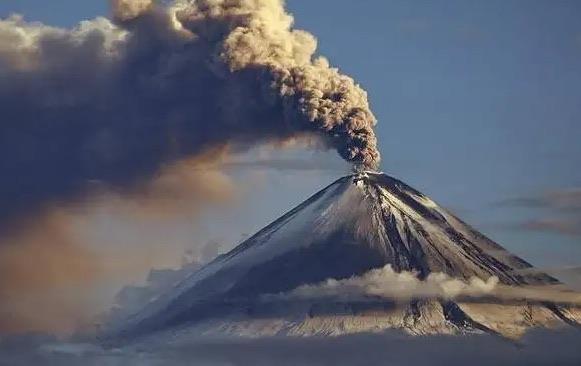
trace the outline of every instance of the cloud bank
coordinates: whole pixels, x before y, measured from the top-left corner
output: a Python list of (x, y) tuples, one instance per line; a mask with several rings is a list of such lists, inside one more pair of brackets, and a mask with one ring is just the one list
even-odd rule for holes
[(268, 295), (266, 299), (289, 298), (307, 299), (326, 298), (349, 300), (379, 297), (399, 301), (408, 301), (421, 298), (458, 299), (464, 299), (491, 298), (508, 301), (528, 301), (541, 302), (545, 301), (581, 305), (581, 294), (564, 289), (560, 286), (509, 286), (500, 284), (498, 278), (492, 277), (486, 280), (474, 277), (466, 281), (451, 277), (443, 273), (432, 273), (424, 280), (420, 280), (415, 272), (395, 272), (389, 264), (382, 268), (372, 270), (360, 276), (356, 276), (342, 280), (330, 279), (318, 284), (301, 286), (288, 293), (276, 295)]

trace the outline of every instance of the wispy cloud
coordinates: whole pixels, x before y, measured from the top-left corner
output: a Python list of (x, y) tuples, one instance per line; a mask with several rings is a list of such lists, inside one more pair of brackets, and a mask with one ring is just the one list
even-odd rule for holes
[(535, 231), (549, 232), (576, 237), (581, 236), (581, 188), (576, 187), (574, 188), (549, 191), (536, 195), (516, 197), (507, 199), (498, 203), (498, 207), (513, 207), (535, 209), (542, 212), (542, 217), (529, 220), (520, 223), (516, 226), (521, 229)]
[(500, 201), (497, 205), (501, 207), (520, 207), (531, 208), (550, 209), (572, 211), (577, 210), (581, 210), (581, 187), (580, 187), (566, 189), (549, 191), (534, 195), (516, 197), (510, 198)]
[(466, 281), (451, 277), (443, 273), (432, 273), (424, 280), (420, 280), (415, 272), (395, 272), (390, 265), (381, 268), (372, 270), (360, 276), (356, 276), (342, 280), (330, 279), (317, 284), (301, 286), (291, 292), (274, 296), (274, 297), (308, 299), (319, 298), (329, 298), (345, 300), (350, 300), (379, 297), (397, 301), (408, 301), (415, 298), (465, 299), (492, 298), (504, 301), (529, 301), (536, 302), (549, 301), (573, 304), (581, 304), (581, 293), (575, 293), (558, 286), (511, 286), (500, 284), (497, 277), (491, 277), (486, 280), (474, 277)]
[(576, 218), (550, 218), (530, 220), (523, 223), (519, 226), (528, 230), (547, 232), (551, 232), (565, 235), (574, 236), (581, 236), (581, 217)]

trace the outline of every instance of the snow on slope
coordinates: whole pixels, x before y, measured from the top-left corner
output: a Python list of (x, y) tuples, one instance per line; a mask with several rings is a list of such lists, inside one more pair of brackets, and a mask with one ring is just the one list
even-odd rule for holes
[[(486, 280), (493, 276), (503, 285), (534, 285), (557, 284), (557, 280), (545, 274), (532, 271), (530, 264), (506, 251), (500, 246), (476, 231), (419, 192), (399, 181), (381, 173), (365, 172), (338, 179), (225, 255), (221, 256), (163, 294), (126, 322), (115, 327), (112, 334), (130, 337), (165, 329), (206, 323), (235, 324), (228, 314), (257, 315), (272, 318), (272, 313), (285, 309), (289, 314), (277, 314), (277, 318), (286, 318), (298, 308), (303, 310), (304, 304), (265, 309), (255, 303), (263, 295), (287, 292), (306, 284), (315, 284), (331, 278), (339, 280), (362, 275), (368, 271), (390, 265), (397, 272), (414, 271), (423, 279), (431, 273), (443, 273), (452, 277), (467, 280), (476, 277)], [(443, 304), (435, 311), (432, 302), (423, 302), (394, 311), (395, 320), (386, 323), (404, 324), (411, 318), (417, 323), (433, 317), (449, 323), (456, 317), (458, 325), (472, 322), (458, 304)], [(299, 332), (304, 319), (290, 325), (268, 326), (284, 334), (284, 329), (293, 329), (292, 334)], [(325, 308), (324, 316), (337, 320), (334, 307), (319, 303), (319, 308)], [(346, 310), (356, 323), (361, 323), (355, 304), (350, 304)], [(385, 304), (380, 304), (372, 310), (382, 309), (384, 321), (392, 316), (385, 311)], [(312, 315), (312, 303), (306, 311)], [(360, 327), (365, 330), (374, 324)], [(300, 311), (291, 316), (300, 317)], [(314, 333), (304, 330), (304, 334)]]

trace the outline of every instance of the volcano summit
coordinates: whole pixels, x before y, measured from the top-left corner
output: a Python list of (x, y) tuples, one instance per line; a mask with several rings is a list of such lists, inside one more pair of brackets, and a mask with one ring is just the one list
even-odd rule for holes
[[(537, 270), (463, 222), (421, 193), (398, 180), (381, 173), (364, 172), (340, 178), (235, 248), (179, 282), (111, 332), (116, 336), (125, 338), (169, 332), (173, 334), (292, 335), (332, 335), (400, 329), (412, 334), (458, 334), (486, 332), (516, 338), (531, 327), (578, 326), (581, 316), (580, 308), (536, 294), (561, 286), (558, 280)], [(403, 299), (394, 288), (389, 297), (381, 294), (402, 284), (412, 284), (417, 289)], [(499, 297), (494, 288), (502, 288), (504, 295)], [(460, 284), (462, 289), (449, 292)], [(513, 288), (517, 295), (507, 295)]]

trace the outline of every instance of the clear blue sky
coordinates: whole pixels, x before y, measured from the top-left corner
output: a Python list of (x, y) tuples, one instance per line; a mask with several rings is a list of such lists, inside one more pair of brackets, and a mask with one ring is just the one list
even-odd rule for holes
[[(311, 31), (319, 40), (319, 51), (343, 71), (356, 79), (368, 90), (374, 111), (379, 120), (377, 129), (384, 159), (381, 168), (423, 191), (508, 248), (540, 265), (581, 265), (581, 236), (525, 230), (515, 227), (523, 221), (563, 214), (552, 210), (497, 204), (508, 199), (534, 196), (543, 192), (581, 187), (581, 2), (560, 0), (448, 0), (444, 1), (376, 0), (289, 0), (286, 7), (295, 15), (297, 27)], [(333, 173), (304, 173), (304, 179), (296, 172), (266, 172), (267, 179), (276, 182), (249, 193), (248, 200), (254, 200), (253, 211), (234, 225), (241, 231), (253, 231), (332, 179)], [(107, 0), (53, 0), (46, 2), (35, 0), (2, 0), (0, 4), (0, 16), (4, 17), (13, 12), (24, 14), (26, 18), (60, 26), (71, 26), (80, 20), (107, 14)]]

